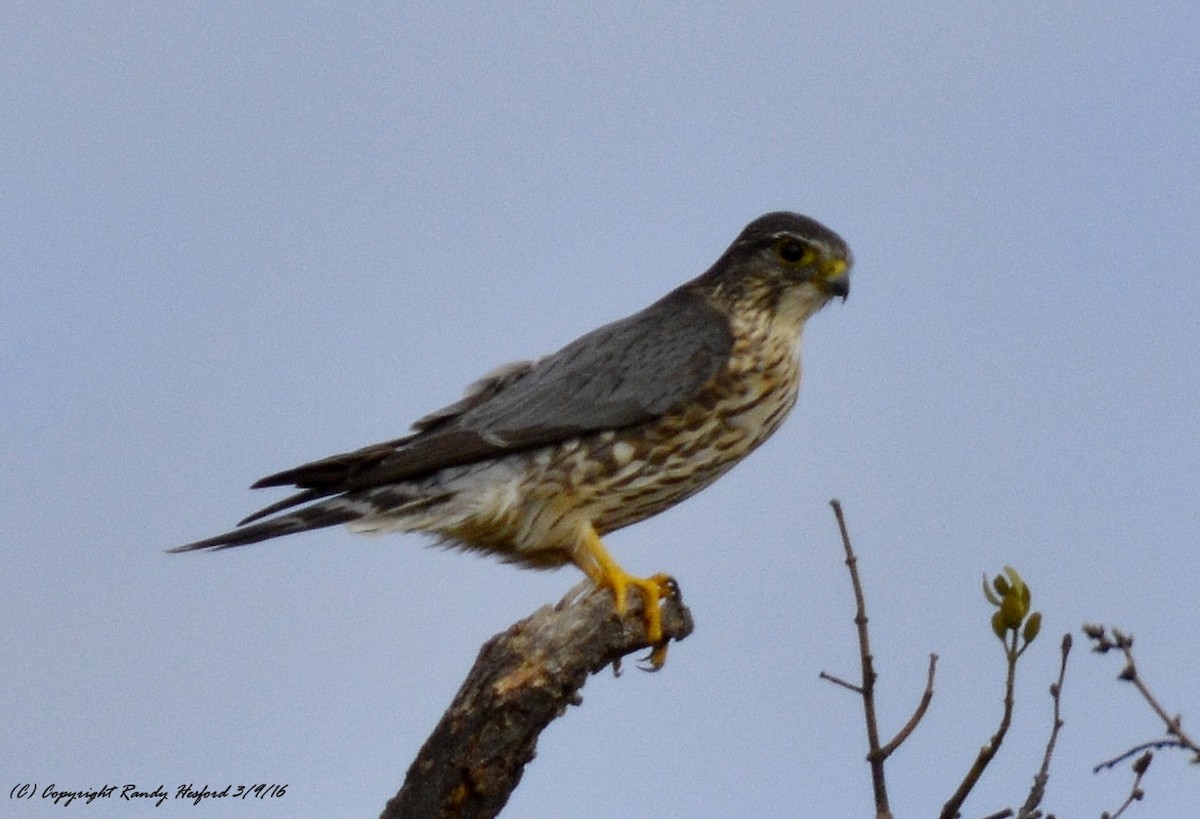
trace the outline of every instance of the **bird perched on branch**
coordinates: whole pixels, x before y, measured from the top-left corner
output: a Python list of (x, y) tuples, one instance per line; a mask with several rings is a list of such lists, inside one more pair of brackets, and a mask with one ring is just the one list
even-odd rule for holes
[(253, 487), (293, 486), (300, 491), (249, 516), (231, 531), (170, 550), (176, 552), (233, 547), (343, 523), (356, 532), (428, 532), (445, 544), (495, 554), (507, 561), (534, 567), (578, 566), (596, 585), (612, 590), (617, 612), (624, 615), (630, 588), (643, 597), (643, 615), (655, 667), (665, 660), (659, 601), (672, 583), (666, 575), (639, 578), (624, 571), (603, 546), (601, 536), (659, 513), (708, 486), (777, 430), (795, 402), (800, 378), (800, 340), (805, 321), (834, 297), (847, 297), (852, 256), (845, 242), (828, 228), (800, 214), (776, 211), (752, 221), (708, 271), (639, 312), (587, 333), (550, 356), (504, 365), (469, 387), (463, 399), (414, 422), (412, 434), (270, 475)]

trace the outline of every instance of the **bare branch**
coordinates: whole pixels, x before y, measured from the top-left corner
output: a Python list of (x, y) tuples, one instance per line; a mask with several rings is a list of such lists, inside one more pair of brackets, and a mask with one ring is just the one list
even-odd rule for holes
[[(498, 815), (519, 782), (525, 765), (533, 758), (539, 733), (570, 706), (580, 704), (579, 692), (589, 675), (609, 665), (618, 666), (622, 656), (650, 647), (646, 639), (639, 595), (633, 595), (624, 618), (615, 615), (611, 593), (581, 582), (557, 606), (545, 606), (485, 643), (459, 692), (410, 767), (402, 788), (388, 803), (380, 819), (485, 819)], [(665, 639), (681, 640), (692, 632), (693, 622), (675, 587), (675, 594), (662, 601), (662, 625)]]
[(1121, 651), (1125, 659), (1125, 664), (1117, 678), (1132, 683), (1164, 724), (1169, 737), (1144, 743), (1094, 767), (1094, 772), (1110, 768), (1127, 758), (1145, 749), (1177, 748), (1192, 751), (1192, 763), (1200, 763), (1200, 745), (1182, 729), (1182, 715), (1170, 716), (1150, 690), (1138, 670), (1132, 649), (1134, 639), (1132, 634), (1128, 634), (1114, 627), (1111, 632), (1102, 625), (1085, 624), (1083, 628), (1085, 635), (1093, 641), (1093, 652), (1104, 653), (1114, 649)]
[(1145, 751), (1168, 749), (1188, 749), (1178, 739), (1170, 738), (1162, 738), (1162, 739), (1144, 742), (1130, 748), (1118, 755), (1094, 766), (1093, 773), (1098, 773), (1115, 767), (1124, 761)]
[(938, 657), (937, 653), (930, 653), (927, 677), (927, 684), (917, 707), (907, 723), (888, 744), (879, 750), (880, 756), (885, 759), (889, 756), (909, 737), (923, 717), (932, 699), (935, 674)]
[(847, 529), (840, 501), (833, 499), (829, 502), (834, 511), (843, 543), (846, 564), (850, 575), (856, 603), (855, 621), (860, 649), (861, 682), (860, 691), (863, 703), (869, 746), (867, 758), (870, 763), (877, 819), (890, 819), (891, 815), (884, 771), (884, 759), (878, 756), (880, 745), (874, 691), (877, 676), (873, 666), (873, 659), (870, 649), (865, 598), (857, 567), (857, 561)]
[(1135, 774), (1129, 795), (1116, 812), (1112, 814), (1105, 812), (1102, 819), (1118, 819), (1132, 803), (1143, 799), (1144, 793), (1141, 787), (1141, 782), (1154, 756), (1151, 751), (1146, 751), (1133, 763), (1132, 768)]
[(839, 677), (830, 674), (824, 671), (820, 671), (818, 677), (834, 684), (845, 688), (862, 696), (863, 692), (863, 687), (844, 680)]
[(959, 814), (962, 804), (998, 751), (1010, 726), (1014, 706), (1015, 670), (1020, 651), (1018, 644), (1018, 634), (1014, 630), (1006, 647), (1007, 670), (1003, 713), (1000, 725), (986, 745), (982, 746), (974, 762), (955, 792), (945, 804), (940, 814), (940, 819), (955, 819)]
[(857, 566), (857, 559), (852, 546), (841, 505), (837, 498), (830, 501), (838, 523), (856, 604), (855, 622), (860, 650), (861, 684), (857, 685), (823, 671), (819, 674), (821, 678), (859, 694), (862, 699), (868, 738), (869, 750), (866, 759), (870, 764), (876, 809), (876, 819), (892, 819), (888, 798), (884, 766), (887, 758), (910, 735), (925, 713), (933, 694), (933, 685), (937, 656), (931, 654), (927, 685), (919, 705), (910, 720), (887, 746), (881, 746), (879, 735), (874, 689), (877, 677), (870, 648), (865, 597)]
[(1065, 633), (1062, 639), (1060, 649), (1061, 654), (1059, 674), (1057, 680), (1050, 688), (1053, 704), (1053, 726), (1045, 750), (1041, 766), (1034, 779), (1034, 783), (1025, 802), (1017, 813), (1017, 819), (1034, 819), (1036, 810), (1044, 796), (1045, 789), (1049, 779), (1049, 767), (1059, 733), (1064, 724), (1061, 715), (1061, 698), (1068, 658), (1073, 643), (1071, 633)]

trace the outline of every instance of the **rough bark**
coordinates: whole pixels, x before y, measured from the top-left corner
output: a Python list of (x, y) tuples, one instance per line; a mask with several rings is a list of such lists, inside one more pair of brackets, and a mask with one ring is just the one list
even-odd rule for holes
[[(534, 758), (538, 735), (550, 722), (581, 701), (579, 693), (588, 675), (615, 663), (628, 654), (650, 647), (646, 639), (639, 595), (631, 595), (629, 610), (623, 618), (616, 615), (611, 594), (586, 582), (576, 587), (558, 605), (543, 607), (485, 643), (460, 690), (409, 769), (401, 789), (387, 804), (380, 819), (484, 819), (498, 814), (519, 782), (525, 765)], [(677, 592), (662, 602), (664, 639), (680, 640), (692, 632), (693, 621)]]

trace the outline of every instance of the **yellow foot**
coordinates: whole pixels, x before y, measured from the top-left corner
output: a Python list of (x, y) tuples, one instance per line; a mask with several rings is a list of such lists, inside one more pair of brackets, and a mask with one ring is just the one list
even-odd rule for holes
[(617, 571), (609, 574), (600, 580), (600, 584), (613, 590), (616, 614), (623, 617), (627, 610), (627, 598), (628, 588), (632, 586), (641, 594), (643, 601), (642, 615), (646, 630), (646, 638), (653, 648), (648, 658), (650, 670), (658, 670), (665, 664), (668, 646), (668, 642), (663, 637), (660, 599), (671, 596), (676, 586), (674, 579), (664, 574), (657, 574), (647, 578), (641, 578), (631, 575), (616, 567)]
[(634, 587), (643, 598), (643, 619), (645, 624), (647, 641), (654, 647), (648, 659), (654, 671), (660, 668), (665, 663), (668, 642), (663, 639), (660, 599), (677, 595), (677, 585), (673, 578), (663, 574), (657, 574), (647, 578), (641, 578), (630, 574), (620, 567), (607, 552), (597, 535), (590, 531), (585, 544), (586, 562), (581, 561), (581, 566), (597, 586), (612, 589), (616, 613), (622, 617), (626, 614), (629, 588)]

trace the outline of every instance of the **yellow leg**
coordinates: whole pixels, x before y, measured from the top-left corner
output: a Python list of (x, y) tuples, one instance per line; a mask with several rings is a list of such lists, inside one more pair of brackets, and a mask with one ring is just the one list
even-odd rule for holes
[(670, 595), (673, 583), (668, 575), (658, 574), (644, 579), (627, 573), (610, 555), (596, 532), (589, 527), (583, 541), (578, 564), (598, 587), (611, 589), (614, 596), (616, 612), (623, 617), (627, 609), (628, 590), (630, 586), (636, 588), (643, 598), (643, 616), (648, 640), (653, 647), (650, 659), (651, 665), (656, 669), (661, 667), (665, 661), (667, 650), (663, 637), (660, 598)]

